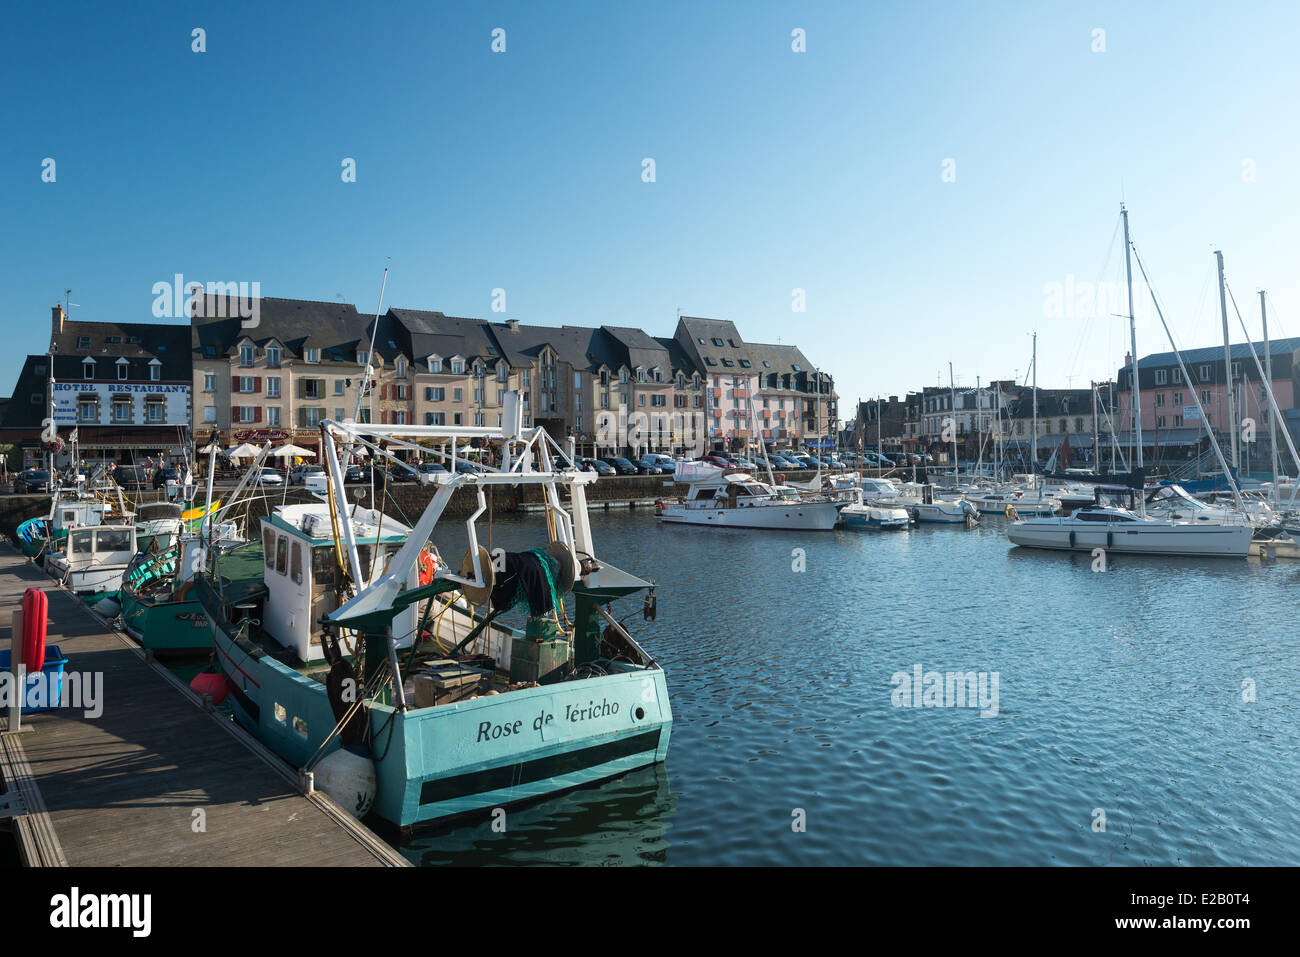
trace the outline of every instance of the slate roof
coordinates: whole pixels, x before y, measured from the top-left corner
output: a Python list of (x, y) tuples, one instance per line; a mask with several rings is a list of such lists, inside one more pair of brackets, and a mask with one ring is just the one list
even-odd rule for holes
[(159, 360), (161, 380), (190, 382), (191, 378), (189, 347), (190, 331), (185, 325), (156, 323), (124, 323), (93, 321), (64, 320), (62, 333), (52, 334), (51, 343), (55, 356), (54, 369), (56, 380), (82, 379), (84, 359), (88, 357), (96, 361), (95, 379), (117, 380), (117, 359), (126, 358), (128, 362), (128, 379), (134, 381), (150, 381), (150, 360)]
[[(1188, 365), (1217, 361), (1221, 365), (1224, 358), (1224, 351), (1222, 345), (1182, 351), (1183, 360)], [(1145, 356), (1138, 361), (1139, 370), (1164, 367), (1176, 367), (1178, 363), (1174, 351)], [(1288, 338), (1271, 341), (1269, 351), (1271, 356), (1288, 356), (1300, 350), (1300, 338)], [(1244, 361), (1253, 372), (1254, 366), (1249, 343), (1234, 343), (1230, 347), (1232, 361)], [(1262, 363), (1264, 356), (1263, 341), (1254, 344), (1254, 350)], [(1123, 371), (1130, 369), (1131, 363), (1127, 363), (1119, 369)]]
[[(372, 318), (359, 313), (354, 305), (345, 303), (269, 298), (258, 299), (258, 326), (244, 329), (240, 318), (194, 318), (190, 328), (190, 347), (193, 360), (224, 358), (235, 354), (239, 342), (246, 336), (261, 348), (274, 340), (282, 346), (287, 357), (302, 358), (305, 349), (319, 349), (322, 363), (356, 364), (356, 352), (363, 342), (368, 345)], [(387, 346), (388, 336), (376, 337), (376, 351), (385, 356), (394, 351)], [(205, 315), (216, 316), (218, 305), (213, 297), (207, 297), (204, 308)], [(381, 332), (388, 329), (381, 316)]]

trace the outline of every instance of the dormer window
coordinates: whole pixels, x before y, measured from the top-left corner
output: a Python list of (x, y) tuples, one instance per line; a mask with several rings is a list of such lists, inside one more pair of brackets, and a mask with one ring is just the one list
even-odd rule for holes
[(625, 367), (620, 370), (620, 384), (626, 384), (628, 381), (628, 371)]
[(243, 367), (250, 367), (254, 365), (255, 351), (255, 347), (249, 343), (245, 343), (240, 345), (240, 365)]
[(266, 354), (267, 366), (270, 368), (280, 368), (282, 356), (280, 347), (276, 345), (269, 345), (266, 349)]
[(506, 382), (509, 374), (509, 369), (507, 365), (503, 360), (497, 363), (497, 381), (502, 382)]
[(83, 378), (87, 380), (93, 380), (95, 377), (95, 363), (93, 359), (87, 356), (83, 361)]
[(77, 340), (77, 349), (90, 349), (90, 336), (79, 336)]
[(116, 361), (117, 376), (118, 380), (123, 380), (127, 379), (129, 365), (126, 359), (122, 358)]
[(429, 373), (438, 374), (442, 372), (442, 358), (436, 355), (432, 355), (427, 358)]
[(370, 353), (367, 351), (357, 351), (357, 363), (364, 368), (369, 365)]
[(304, 349), (303, 357), (305, 362), (308, 363), (316, 364), (320, 362), (320, 353), (319, 349), (312, 348)]
[(160, 381), (160, 376), (161, 364), (158, 359), (154, 359), (149, 362), (150, 372), (150, 377), (151, 381)]
[(475, 361), (473, 368), (473, 375), (478, 378), (484, 377), (484, 364), (480, 361)]
[(463, 361), (458, 358), (453, 358), (451, 361), (451, 373), (457, 375), (463, 374), (464, 366)]
[(407, 367), (406, 360), (402, 357), (399, 356), (395, 363), (395, 369), (396, 377), (400, 379), (406, 378), (407, 374)]

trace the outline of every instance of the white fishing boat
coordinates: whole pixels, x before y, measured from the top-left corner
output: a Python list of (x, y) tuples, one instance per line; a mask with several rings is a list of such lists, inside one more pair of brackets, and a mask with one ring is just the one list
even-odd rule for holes
[(136, 530), (134, 525), (100, 525), (75, 528), (69, 531), (63, 548), (50, 554), (46, 561), (46, 568), (53, 576), (75, 593), (79, 594), (116, 590), (136, 553)]
[(674, 480), (687, 486), (687, 494), (675, 501), (658, 503), (657, 508), (660, 520), (666, 523), (736, 528), (792, 530), (830, 530), (837, 524), (840, 509), (848, 503), (828, 500), (821, 496), (802, 497), (796, 494), (783, 493), (775, 487), (758, 481), (746, 473), (729, 473), (703, 462), (683, 462), (678, 464)]
[(177, 542), (184, 528), (183, 510), (180, 504), (165, 501), (140, 504), (137, 508), (135, 519), (137, 547), (141, 550), (151, 550), (156, 542), (156, 551), (168, 549)]

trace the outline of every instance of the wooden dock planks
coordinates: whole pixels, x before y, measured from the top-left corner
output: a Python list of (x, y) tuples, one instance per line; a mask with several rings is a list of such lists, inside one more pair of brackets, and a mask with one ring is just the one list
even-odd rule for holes
[(41, 587), (50, 597), (48, 644), (57, 644), (68, 660), (67, 671), (101, 673), (101, 716), (86, 718), (81, 709), (62, 708), (23, 717), (27, 732), (0, 735), (0, 770), (11, 791), (19, 792), (26, 812), (14, 821), (21, 854), (29, 864), (51, 866), (304, 866), (409, 865), (408, 861), (322, 794), (302, 795), (291, 770), (225, 717), (203, 712), (196, 695), (126, 638), (103, 625), (92, 613), (7, 544), (0, 544), (0, 641), (8, 642), (11, 616), (27, 586)]

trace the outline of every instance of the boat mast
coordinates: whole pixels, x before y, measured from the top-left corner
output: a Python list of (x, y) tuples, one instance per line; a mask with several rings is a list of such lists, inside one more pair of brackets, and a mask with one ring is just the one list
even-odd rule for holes
[(1090, 381), (1090, 399), (1092, 423), (1093, 441), (1093, 472), (1098, 474), (1100, 463), (1098, 436), (1098, 428), (1097, 409), (1098, 395), (1095, 381)]
[[(1267, 322), (1265, 298), (1265, 291), (1260, 289), (1259, 293), (1265, 357), (1265, 375), (1271, 397), (1271, 353), (1267, 328)], [(1275, 411), (1270, 410), (1270, 439), (1272, 478), (1275, 498), (1276, 494), (1279, 468), (1279, 456), (1277, 446), (1276, 422), (1277, 416)]]
[(1225, 379), (1227, 386), (1228, 420), (1228, 428), (1231, 434), (1231, 463), (1235, 472), (1240, 466), (1240, 454), (1235, 395), (1235, 384), (1233, 380), (1228, 323), (1227, 319), (1223, 256), (1221, 251), (1215, 250), (1217, 266), (1224, 344), (1225, 366)]
[[(359, 421), (362, 398), (366, 395), (373, 366), (374, 358), (374, 347), (386, 284), (388, 267), (385, 266), (381, 283), (381, 289), (368, 352), (366, 364), (364, 368), (361, 383), (358, 389), (354, 412), (353, 421)], [(287, 483), (285, 490), (287, 494)], [(368, 405), (368, 409), (373, 407)]]
[(1124, 229), (1127, 295), (1128, 299), (1128, 316), (1130, 328), (1131, 374), (1131, 394), (1133, 421), (1133, 436), (1136, 447), (1134, 461), (1136, 470), (1143, 468), (1143, 456), (1140, 401), (1140, 387), (1138, 379), (1138, 357), (1136, 342), (1131, 262), (1131, 242), (1129, 232), (1128, 212), (1125, 205), (1121, 202), (1121, 212)]
[(1030, 471), (1031, 477), (1037, 473), (1037, 401), (1036, 380), (1037, 376), (1036, 359), (1036, 332), (1034, 332), (1031, 364), (1032, 374), (1032, 412), (1031, 435), (1031, 456)]
[(957, 449), (956, 433), (957, 429), (956, 424), (956, 406), (952, 364), (950, 360), (949, 364), (950, 374), (950, 396), (952, 435), (953, 466), (954, 488), (958, 483), (958, 472)]

